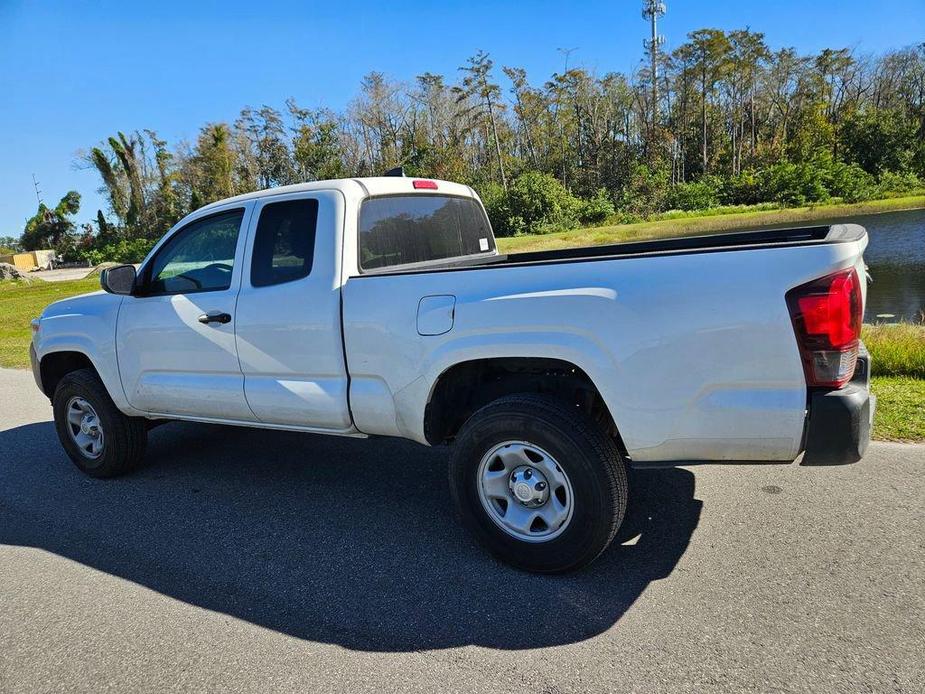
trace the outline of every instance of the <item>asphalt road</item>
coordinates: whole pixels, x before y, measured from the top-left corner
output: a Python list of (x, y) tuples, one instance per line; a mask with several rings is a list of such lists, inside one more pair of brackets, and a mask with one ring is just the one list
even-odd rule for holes
[(450, 506), (442, 452), (394, 440), (365, 441), (174, 423), (152, 431), (147, 467), (126, 478), (99, 482), (81, 476), (61, 452), (50, 421), (51, 411), (26, 372), (0, 371), (0, 688), (3, 692), (134, 691), (490, 692), (705, 691), (922, 691), (925, 687), (925, 446), (875, 444), (861, 464), (834, 468), (769, 465), (695, 466), (633, 473), (630, 516), (613, 547), (589, 569), (563, 578), (522, 574), (494, 562), (458, 530)]

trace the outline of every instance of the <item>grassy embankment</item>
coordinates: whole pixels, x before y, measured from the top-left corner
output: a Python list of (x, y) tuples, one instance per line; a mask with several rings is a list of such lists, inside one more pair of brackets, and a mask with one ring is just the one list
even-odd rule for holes
[[(925, 441), (925, 324), (865, 325), (863, 338), (871, 352), (873, 361), (873, 390), (879, 398), (874, 434), (876, 438), (890, 440)], [(29, 321), (38, 315), (48, 303), (73, 295), (99, 289), (98, 277), (52, 284), (37, 280), (28, 285), (16, 282), (0, 281), (0, 367), (28, 368)], [(628, 226), (647, 227), (643, 233), (679, 234), (687, 220), (680, 226), (671, 221)], [(599, 229), (569, 232), (569, 245), (591, 242), (576, 235), (602, 233)], [(604, 243), (631, 238), (648, 238), (652, 236), (625, 235), (622, 230), (597, 243)], [(868, 203), (863, 211), (852, 212), (858, 214), (872, 212)], [(671, 224), (671, 231), (666, 233), (661, 225)], [(714, 230), (717, 218), (703, 220), (711, 223)], [(750, 224), (755, 223), (755, 217), (749, 217)], [(699, 228), (704, 234), (708, 228)], [(920, 201), (925, 204), (925, 196)]]
[(46, 305), (58, 300), (79, 294), (99, 290), (99, 276), (80, 280), (54, 283), (36, 279), (29, 284), (13, 281), (0, 281), (0, 367), (25, 368), (29, 366), (28, 348), (31, 337), (30, 320), (39, 316)]
[(925, 441), (925, 325), (901, 324), (864, 325), (862, 337), (871, 354), (873, 369), (872, 389), (878, 398), (874, 433), (877, 438), (889, 440)]

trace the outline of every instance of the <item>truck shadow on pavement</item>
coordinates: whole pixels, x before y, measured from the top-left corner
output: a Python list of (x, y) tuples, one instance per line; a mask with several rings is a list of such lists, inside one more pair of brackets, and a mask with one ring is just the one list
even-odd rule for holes
[(405, 651), (475, 645), (501, 649), (546, 647), (585, 640), (612, 627), (653, 581), (668, 577), (684, 553), (700, 518), (701, 502), (694, 498), (694, 474), (680, 468), (631, 473), (631, 504), (626, 521), (610, 549), (588, 569), (566, 576), (536, 576), (514, 570), (491, 559), (460, 528), (452, 511), (446, 477), (446, 452), (388, 438), (368, 441), (191, 424), (171, 424), (152, 430), (146, 466), (127, 477), (99, 482), (82, 476), (61, 451), (51, 421), (0, 431), (0, 543), (36, 547), (184, 601), (299, 638), (368, 651)]

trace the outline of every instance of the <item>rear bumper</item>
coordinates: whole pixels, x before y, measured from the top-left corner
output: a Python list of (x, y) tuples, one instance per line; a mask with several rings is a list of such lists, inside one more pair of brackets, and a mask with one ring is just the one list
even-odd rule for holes
[(870, 356), (862, 344), (854, 376), (848, 385), (838, 390), (821, 390), (811, 389), (809, 393), (808, 414), (804, 445), (805, 451), (803, 465), (833, 465), (857, 462), (864, 454), (869, 444), (876, 403), (876, 398), (870, 394)]

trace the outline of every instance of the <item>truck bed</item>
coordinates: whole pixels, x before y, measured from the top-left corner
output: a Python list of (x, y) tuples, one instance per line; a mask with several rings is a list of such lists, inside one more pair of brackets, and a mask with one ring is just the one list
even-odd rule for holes
[(551, 250), (465, 258), (437, 263), (423, 263), (417, 266), (403, 266), (391, 271), (387, 269), (373, 271), (364, 274), (400, 274), (433, 271), (465, 270), (477, 268), (592, 261), (630, 257), (708, 253), (854, 242), (861, 240), (866, 233), (864, 227), (854, 224), (836, 224), (819, 226), (747, 231), (690, 236)]
[(453, 263), (406, 266), (391, 272), (364, 273), (350, 278), (343, 287), (343, 319), (347, 360), (351, 377), (351, 410), (360, 431), (427, 441), (424, 431), (415, 427), (430, 397), (430, 386), (450, 367), (489, 356), (551, 358), (581, 369), (599, 388), (633, 461), (645, 462), (676, 460), (792, 460), (799, 453), (806, 419), (807, 388), (801, 358), (785, 296), (790, 289), (853, 265), (862, 276), (866, 231), (859, 225), (836, 225), (697, 236), (521, 254), (470, 256)]

